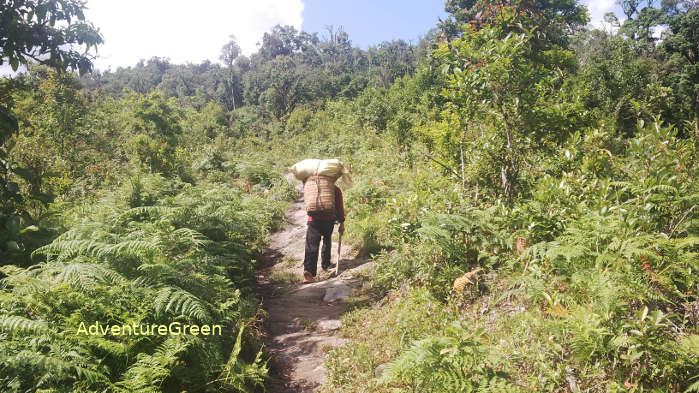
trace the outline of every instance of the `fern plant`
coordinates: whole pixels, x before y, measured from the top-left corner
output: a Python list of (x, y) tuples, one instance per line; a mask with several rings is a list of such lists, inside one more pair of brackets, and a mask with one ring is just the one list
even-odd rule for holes
[(416, 342), (389, 365), (379, 379), (381, 384), (399, 384), (408, 388), (414, 392), (523, 392), (524, 390), (510, 380), (508, 374), (497, 370), (496, 362), (489, 348), (479, 343), (479, 336), (484, 334), (484, 331), (478, 331), (469, 339), (445, 336), (431, 336)]
[[(150, 195), (147, 206), (129, 206), (117, 193), (134, 191), (127, 188), (100, 201), (98, 207), (79, 207), (63, 214), (63, 224), (70, 229), (33, 253), (36, 264), (28, 268), (2, 266), (5, 277), (0, 282), (0, 357), (0, 391), (16, 392), (42, 389), (58, 392), (102, 391), (145, 392), (203, 392), (215, 385), (222, 391), (247, 391), (260, 384), (267, 370), (260, 353), (240, 328), (258, 310), (249, 285), (254, 267), (251, 260), (264, 244), (264, 239), (281, 215), (282, 205), (254, 195), (244, 196), (238, 191), (224, 186), (204, 185), (183, 188), (181, 192), (173, 192), (169, 184), (156, 177), (155, 182), (146, 176), (139, 181), (139, 196)], [(86, 334), (81, 330), (96, 323), (103, 325), (168, 325), (172, 323), (221, 325), (224, 335), (140, 335)]]

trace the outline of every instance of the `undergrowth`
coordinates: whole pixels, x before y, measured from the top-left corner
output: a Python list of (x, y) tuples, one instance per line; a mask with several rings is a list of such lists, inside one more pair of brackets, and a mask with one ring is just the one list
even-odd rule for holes
[[(267, 372), (266, 362), (262, 359), (253, 318), (259, 306), (251, 288), (254, 259), (262, 251), (268, 235), (278, 224), (286, 204), (220, 184), (177, 184), (156, 175), (147, 175), (126, 184), (94, 204), (77, 205), (61, 213), (60, 225), (67, 229), (50, 243), (34, 251), (33, 257), (39, 262), (26, 269), (10, 265), (2, 267), (0, 302), (3, 312), (0, 316), (0, 384), (6, 392), (24, 392), (29, 390), (61, 392), (206, 391), (248, 391), (255, 386), (261, 387)], [(218, 334), (206, 333), (131, 335), (111, 332), (104, 334), (80, 330), (98, 323), (101, 327), (131, 325), (172, 325), (220, 326)]]

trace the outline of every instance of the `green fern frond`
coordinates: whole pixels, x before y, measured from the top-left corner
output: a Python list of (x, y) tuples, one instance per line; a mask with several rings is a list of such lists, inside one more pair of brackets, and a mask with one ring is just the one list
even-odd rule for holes
[(87, 238), (94, 240), (107, 241), (115, 239), (115, 235), (105, 230), (100, 223), (92, 223), (88, 224), (82, 224), (72, 228), (56, 237), (53, 241), (60, 241), (83, 240)]
[(27, 332), (29, 333), (46, 332), (50, 331), (45, 321), (34, 320), (19, 316), (5, 315), (0, 315), (0, 329), (11, 332)]
[(57, 256), (65, 258), (79, 255), (83, 255), (99, 257), (109, 254), (109, 244), (104, 243), (91, 240), (56, 240), (45, 246), (39, 248), (32, 253), (32, 258), (36, 255)]
[(1, 280), (0, 281), (0, 288), (5, 289), (9, 289), (14, 293), (18, 295), (24, 295), (32, 293), (43, 292), (47, 291), (51, 287), (51, 283), (43, 279), (35, 277), (35, 272), (31, 272), (28, 268), (20, 273), (11, 275)]
[(517, 392), (522, 391), (517, 385), (509, 381), (506, 374), (494, 371), (492, 366), (487, 363), (487, 351), (478, 342), (450, 337), (436, 337), (432, 336), (416, 342), (391, 363), (378, 380), (381, 385), (393, 382), (401, 382), (409, 384), (419, 391), (439, 393), (444, 392), (505, 392), (510, 391)]
[(184, 238), (188, 240), (196, 247), (202, 247), (212, 242), (204, 235), (194, 230), (187, 228), (180, 228), (172, 232), (179, 238)]
[(120, 214), (114, 219), (115, 225), (118, 225), (126, 221), (131, 220), (135, 217), (145, 215), (151, 217), (166, 218), (172, 216), (172, 214), (176, 212), (178, 208), (166, 206), (139, 206), (127, 210)]
[(95, 263), (72, 263), (60, 266), (58, 273), (54, 278), (61, 283), (68, 283), (82, 289), (88, 289), (98, 283), (108, 284), (112, 284), (125, 281), (125, 279), (117, 272), (103, 265)]
[(7, 364), (15, 365), (15, 367), (21, 367), (30, 369), (40, 375), (44, 375), (51, 374), (59, 379), (72, 378), (85, 380), (90, 384), (108, 384), (109, 380), (106, 375), (100, 372), (92, 370), (81, 365), (55, 357), (32, 351), (25, 350), (7, 358), (3, 361)]
[(116, 256), (123, 256), (127, 255), (131, 256), (135, 256), (151, 254), (157, 254), (159, 251), (157, 244), (151, 241), (135, 240), (126, 240), (113, 245), (106, 247), (107, 252)]
[(657, 192), (668, 193), (677, 194), (679, 193), (676, 187), (675, 187), (668, 185), (663, 184), (659, 184), (651, 187), (646, 190), (645, 189), (646, 193), (653, 193)]
[[(183, 261), (178, 261), (178, 264), (166, 263), (155, 263), (141, 264), (137, 270), (142, 274), (133, 281), (134, 285), (143, 287), (152, 286), (158, 287), (164, 285), (171, 285), (182, 288), (199, 295), (208, 294), (211, 296), (216, 296), (211, 287), (212, 279), (218, 277), (214, 274), (213, 278), (210, 274), (195, 273), (192, 268), (187, 267), (186, 270), (190, 272), (189, 274), (183, 274)], [(229, 280), (220, 283), (231, 288), (236, 286)]]
[(102, 351), (116, 357), (120, 357), (128, 355), (129, 351), (129, 347), (127, 344), (104, 338), (100, 336), (92, 335), (88, 335), (80, 338), (81, 344), (91, 347), (98, 348)]
[(179, 288), (168, 286), (160, 289), (157, 294), (153, 305), (156, 315), (162, 315), (166, 313), (181, 314), (191, 317), (201, 322), (207, 322), (212, 319), (204, 303), (197, 297), (189, 292)]
[(239, 357), (242, 347), (242, 339), (244, 328), (243, 324), (238, 331), (235, 343), (230, 355), (229, 359), (226, 363), (217, 381), (226, 386), (241, 391), (248, 391), (250, 383), (256, 386), (264, 387), (264, 378), (267, 373), (267, 368), (266, 363), (262, 361), (262, 352), (260, 351), (253, 362), (249, 364), (242, 361)]
[(550, 248), (546, 252), (546, 257), (552, 260), (559, 258), (564, 258), (567, 262), (571, 262), (571, 260), (580, 258), (591, 254), (591, 250), (583, 245), (575, 244), (563, 244), (557, 240), (553, 242), (549, 243)]
[(189, 343), (179, 336), (171, 336), (162, 343), (152, 355), (148, 354), (141, 354), (138, 359), (123, 375), (121, 381), (116, 384), (130, 392), (160, 392), (160, 386), (164, 380), (170, 376), (174, 365), (180, 359), (180, 355), (189, 347)]
[(630, 182), (626, 181), (613, 181), (608, 183), (610, 187), (614, 187), (620, 189), (632, 189), (634, 188), (634, 184)]
[(676, 243), (678, 248), (682, 249), (687, 248), (691, 248), (698, 247), (699, 245), (699, 236), (692, 236), (680, 240)]

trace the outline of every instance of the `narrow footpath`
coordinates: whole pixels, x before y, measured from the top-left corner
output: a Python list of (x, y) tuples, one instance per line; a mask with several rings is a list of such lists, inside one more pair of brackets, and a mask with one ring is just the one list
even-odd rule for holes
[[(345, 301), (359, 283), (358, 274), (370, 266), (365, 259), (352, 258), (352, 248), (343, 244), (341, 252), (340, 275), (332, 278), (330, 273), (318, 269), (319, 273), (314, 284), (302, 284), (306, 226), (306, 215), (301, 187), (298, 185), (299, 197), (286, 214), (286, 225), (271, 236), (270, 245), (262, 257), (262, 266), (257, 273), (258, 287), (267, 315), (264, 325), (266, 332), (265, 342), (266, 352), (270, 356), (271, 377), (266, 390), (271, 393), (312, 392), (326, 381), (327, 375), (324, 365), (329, 350), (344, 345), (346, 341), (336, 335), (341, 325), (341, 318), (346, 308)], [(337, 254), (337, 244), (333, 242), (332, 259), (334, 264)]]

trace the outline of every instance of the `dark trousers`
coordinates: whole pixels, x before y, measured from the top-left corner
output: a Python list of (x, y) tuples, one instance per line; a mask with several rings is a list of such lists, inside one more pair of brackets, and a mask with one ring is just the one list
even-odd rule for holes
[(317, 264), (320, 241), (322, 236), (323, 244), (321, 255), (321, 265), (324, 269), (329, 266), (331, 262), (331, 238), (335, 221), (312, 221), (307, 223), (307, 228), (305, 252), (304, 265), (304, 269), (309, 272), (315, 277), (317, 272)]

